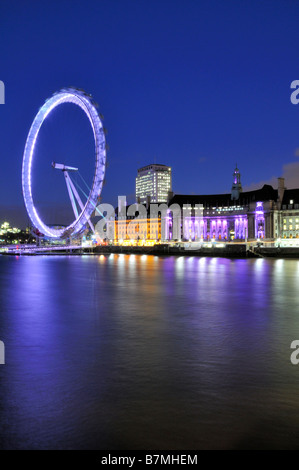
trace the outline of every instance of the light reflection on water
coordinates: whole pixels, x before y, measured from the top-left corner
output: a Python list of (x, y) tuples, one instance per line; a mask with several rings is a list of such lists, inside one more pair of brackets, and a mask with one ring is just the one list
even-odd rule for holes
[(299, 266), (298, 260), (233, 260), (218, 258), (178, 257), (157, 257), (141, 255), (92, 256), (0, 258), (1, 320), (0, 339), (6, 343), (6, 365), (0, 367), (0, 448), (170, 449), (299, 447), (299, 414), (298, 395), (299, 368), (290, 364), (290, 343), (299, 336), (298, 294)]

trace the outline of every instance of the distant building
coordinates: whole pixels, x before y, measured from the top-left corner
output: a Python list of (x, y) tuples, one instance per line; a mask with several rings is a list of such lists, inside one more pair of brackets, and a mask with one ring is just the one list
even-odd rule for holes
[(171, 167), (163, 165), (157, 164), (150, 164), (150, 165), (143, 167), (138, 170), (138, 174), (136, 178), (136, 202), (143, 204), (147, 202), (167, 202), (168, 198), (168, 194), (172, 189), (172, 180)]

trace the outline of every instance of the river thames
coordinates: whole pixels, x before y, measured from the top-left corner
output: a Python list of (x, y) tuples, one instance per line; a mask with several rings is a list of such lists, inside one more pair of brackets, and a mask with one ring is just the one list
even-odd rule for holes
[(89, 449), (116, 450), (131, 449), (182, 450), (186, 449), (299, 448), (299, 366), (292, 365), (290, 343), (299, 337), (299, 260), (259, 259), (233, 260), (221, 258), (171, 257), (111, 254), (95, 256), (56, 256), (0, 257), (0, 338), (6, 346), (6, 364), (0, 366), (0, 449)]

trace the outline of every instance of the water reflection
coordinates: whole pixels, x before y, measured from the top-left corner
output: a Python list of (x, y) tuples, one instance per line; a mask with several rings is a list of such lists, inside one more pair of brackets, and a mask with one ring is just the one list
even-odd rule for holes
[(299, 263), (295, 260), (233, 260), (217, 258), (165, 257), (116, 254), (93, 256), (0, 258), (1, 316), (1, 338), (6, 342), (7, 366), (0, 369), (1, 436), (0, 443), (1, 448), (93, 448), (102, 449), (153, 448), (162, 449), (237, 448), (241, 446), (274, 447), (279, 443), (285, 447), (296, 447), (299, 420), (298, 391), (298, 372), (289, 362), (290, 342), (299, 338), (298, 287)]

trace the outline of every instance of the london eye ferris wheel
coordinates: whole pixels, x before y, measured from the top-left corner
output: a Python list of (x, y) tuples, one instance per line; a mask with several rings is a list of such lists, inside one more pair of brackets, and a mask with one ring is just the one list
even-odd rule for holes
[[(22, 183), (23, 195), (28, 215), (34, 227), (41, 233), (48, 237), (56, 239), (64, 238), (79, 235), (86, 227), (88, 223), (93, 231), (94, 231), (90, 218), (96, 207), (97, 202), (102, 190), (104, 180), (106, 165), (106, 142), (104, 128), (99, 114), (97, 110), (97, 104), (93, 101), (92, 97), (81, 89), (73, 87), (61, 89), (48, 99), (40, 109), (34, 119), (27, 137), (23, 158), (22, 177)], [(95, 161), (93, 179), (91, 187), (87, 196), (87, 200), (83, 203), (70, 177), (69, 173), (78, 171), (78, 168), (67, 166), (62, 163), (52, 163), (52, 167), (63, 172), (65, 179), (74, 214), (74, 219), (67, 227), (59, 228), (54, 228), (45, 224), (39, 214), (33, 199), (32, 180), (32, 166), (35, 155), (35, 150), (36, 144), (41, 127), (49, 114), (57, 107), (66, 103), (73, 103), (83, 110), (89, 121), (92, 129), (94, 141), (94, 157)]]

